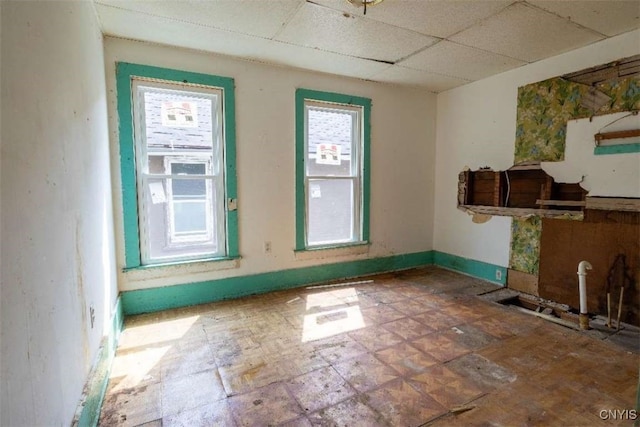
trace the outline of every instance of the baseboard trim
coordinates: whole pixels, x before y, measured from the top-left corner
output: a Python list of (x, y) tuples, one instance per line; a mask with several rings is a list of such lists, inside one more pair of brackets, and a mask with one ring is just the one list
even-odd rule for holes
[(434, 264), (440, 267), (448, 269), (504, 286), (506, 285), (507, 275), (507, 268), (500, 266), (454, 255), (437, 251), (433, 251)]
[(130, 315), (194, 305), (303, 286), (305, 285), (378, 273), (396, 271), (433, 264), (433, 251), (421, 252), (345, 262), (320, 265), (296, 269), (290, 269), (245, 276), (148, 289), (128, 291), (122, 293), (123, 311), (125, 315)]
[(80, 403), (72, 422), (72, 426), (77, 427), (94, 427), (98, 425), (99, 418), (103, 400), (106, 392), (112, 363), (115, 353), (120, 333), (123, 329), (124, 315), (122, 301), (121, 297), (118, 297), (111, 320), (110, 329), (109, 333), (103, 338), (96, 361), (89, 375), (89, 378), (84, 388)]
[(125, 316), (195, 305), (281, 290), (334, 280), (356, 277), (372, 274), (390, 272), (431, 265), (435, 265), (504, 286), (507, 279), (507, 268), (438, 251), (421, 252), (360, 260), (320, 265), (302, 268), (278, 271), (170, 286), (121, 292), (122, 309)]

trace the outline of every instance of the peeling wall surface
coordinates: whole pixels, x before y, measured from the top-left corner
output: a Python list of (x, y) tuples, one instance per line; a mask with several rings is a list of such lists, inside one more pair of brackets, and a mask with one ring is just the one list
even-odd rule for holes
[[(361, 259), (427, 251), (432, 249), (436, 95), (425, 91), (266, 65), (210, 54), (113, 38), (105, 38), (105, 50), (114, 186), (115, 217), (119, 268), (124, 264), (115, 82), (115, 62), (120, 61), (228, 77), (235, 79), (239, 238), (240, 260), (229, 268), (215, 271), (216, 266), (198, 264), (164, 267), (119, 273), (119, 289), (125, 291), (219, 279)], [(319, 253), (314, 256), (295, 257), (295, 91), (301, 88), (372, 98), (371, 137), (371, 163), (370, 248), (365, 254), (347, 250), (329, 255)], [(271, 242), (271, 253), (264, 253), (264, 242)]]
[(604, 41), (457, 88), (439, 94), (436, 129), (436, 171), (434, 249), (440, 251), (503, 266), (509, 266), (511, 219), (507, 217), (493, 217), (488, 223), (474, 224), (467, 215), (456, 208), (458, 173), (467, 166), (473, 170), (487, 165), (496, 170), (504, 170), (512, 166), (515, 156), (515, 147), (518, 100), (518, 88), (536, 82), (547, 80), (557, 76), (638, 54), (640, 50), (638, 43), (640, 31), (636, 30)]
[[(596, 186), (596, 191), (589, 196), (599, 195), (613, 197), (629, 192), (636, 194), (638, 170), (637, 156), (625, 154), (620, 161), (620, 156), (612, 162), (611, 157), (590, 155), (584, 157), (592, 137), (585, 137), (584, 132), (592, 129), (594, 133), (615, 119), (615, 113), (640, 109), (640, 79), (635, 77), (606, 81), (595, 86), (607, 101), (598, 108), (591, 111), (582, 104), (589, 95), (589, 86), (572, 82), (558, 77), (520, 87), (518, 91), (516, 140), (515, 145), (515, 164), (525, 161), (546, 161), (547, 170), (555, 170), (549, 174), (555, 178), (564, 170), (584, 170), (583, 174), (573, 181), (555, 180), (559, 182), (579, 182), (591, 171), (587, 184)], [(541, 221), (529, 219), (513, 219), (510, 265), (512, 269), (536, 275), (539, 271)], [(568, 135), (569, 120), (590, 117), (594, 126), (584, 126)], [(565, 162), (567, 145), (571, 147), (571, 162)], [(577, 147), (575, 139), (582, 141), (582, 146)], [(553, 166), (553, 162), (561, 162), (562, 166)], [(578, 159), (586, 163), (576, 165)], [(599, 117), (606, 114), (606, 121)]]
[[(1, 108), (3, 122), (12, 124), (2, 128), (1, 179), (4, 185), (1, 197), (2, 214), (1, 307), (1, 426), (70, 425), (88, 375), (109, 322), (116, 297), (115, 265), (105, 83), (102, 40), (92, 4), (84, 2), (2, 2), (2, 42)], [(90, 306), (94, 308), (95, 322), (91, 324)]]
[(597, 91), (608, 101), (595, 111), (583, 106), (584, 100), (590, 97), (589, 86), (568, 81), (559, 77), (554, 78), (520, 87), (518, 91), (515, 164), (527, 161), (560, 161), (564, 159), (567, 133), (567, 124), (569, 120), (640, 109), (640, 78), (634, 77), (604, 82), (596, 85)]
[(640, 129), (640, 115), (632, 116), (627, 113), (616, 113), (597, 117), (572, 120), (567, 123), (567, 130), (564, 161), (560, 162), (542, 162), (541, 167), (558, 182), (581, 182), (581, 186), (589, 192), (588, 196), (617, 197), (629, 197), (640, 198), (640, 153), (630, 153), (606, 155), (594, 155), (594, 135), (604, 128), (603, 132), (613, 130), (615, 125), (622, 126), (626, 128)]

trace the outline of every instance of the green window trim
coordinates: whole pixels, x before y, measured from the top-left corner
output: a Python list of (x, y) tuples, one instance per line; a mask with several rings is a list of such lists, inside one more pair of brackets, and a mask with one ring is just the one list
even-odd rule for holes
[[(371, 99), (367, 98), (336, 93), (299, 88), (295, 95), (295, 133), (296, 147), (295, 151), (296, 177), (296, 240), (295, 251), (326, 249), (323, 247), (307, 248), (306, 243), (306, 230), (305, 209), (306, 197), (304, 184), (305, 180), (305, 100), (316, 101), (362, 107), (363, 114), (362, 119), (363, 132), (362, 151), (362, 210), (361, 214), (362, 220), (362, 232), (361, 241), (338, 246), (345, 247), (369, 243), (369, 232), (370, 210), (369, 206), (370, 194), (370, 131)], [(334, 249), (337, 245), (327, 245), (327, 249)]]
[[(119, 136), (120, 164), (125, 252), (125, 270), (141, 266), (140, 238), (139, 233), (139, 217), (137, 197), (134, 130), (132, 111), (132, 78), (137, 77), (154, 79), (177, 83), (186, 83), (221, 88), (223, 92), (223, 107), (225, 134), (225, 179), (226, 199), (237, 199), (235, 105), (234, 80), (231, 78), (123, 62), (118, 62), (116, 66), (117, 110), (119, 121)], [(239, 256), (238, 243), (238, 225), (237, 210), (227, 210), (227, 258), (235, 258)]]
[(622, 144), (599, 146), (594, 147), (594, 155), (602, 155), (619, 154), (636, 153), (640, 152), (640, 143), (633, 143), (629, 144)]

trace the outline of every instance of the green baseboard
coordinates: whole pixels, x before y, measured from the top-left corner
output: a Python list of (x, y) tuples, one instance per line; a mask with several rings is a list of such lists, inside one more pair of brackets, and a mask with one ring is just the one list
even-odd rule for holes
[(107, 388), (111, 367), (118, 341), (119, 335), (123, 328), (124, 315), (122, 307), (122, 299), (119, 297), (116, 302), (113, 316), (111, 321), (109, 334), (103, 338), (102, 344), (99, 350), (96, 362), (91, 372), (87, 383), (84, 389), (82, 400), (72, 423), (72, 426), (83, 427), (94, 427), (98, 425), (101, 407)]
[(440, 267), (456, 271), (481, 279), (505, 286), (507, 278), (507, 268), (471, 259), (461, 257), (438, 251), (433, 251), (434, 264)]
[(246, 276), (234, 277), (166, 287), (129, 291), (121, 293), (124, 315), (138, 314), (205, 303), (303, 286), (308, 284), (361, 276), (371, 274), (401, 270), (433, 264), (433, 251), (422, 252), (378, 258), (320, 265), (296, 269), (291, 269)]
[(507, 268), (436, 251), (423, 252), (330, 264), (271, 272), (170, 286), (128, 291), (121, 294), (124, 315), (133, 315), (218, 301), (302, 286), (308, 284), (394, 271), (430, 265), (435, 265), (463, 273), (478, 278), (502, 285), (506, 285)]

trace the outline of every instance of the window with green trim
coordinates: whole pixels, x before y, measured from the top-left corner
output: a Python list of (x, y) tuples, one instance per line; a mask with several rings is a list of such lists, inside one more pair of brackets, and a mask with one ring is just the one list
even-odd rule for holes
[(301, 250), (341, 246), (368, 242), (369, 152), (370, 139), (369, 122), (371, 103), (370, 99), (339, 94), (299, 89), (296, 94), (296, 143), (297, 165), (296, 171), (297, 213), (297, 236), (296, 249)]
[(125, 253), (128, 268), (181, 261), (227, 258), (237, 256), (237, 219), (235, 210), (235, 137), (233, 105), (233, 79), (132, 64), (118, 63), (118, 107), (120, 123), (120, 145), (125, 237)]

